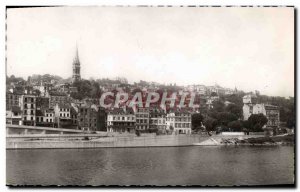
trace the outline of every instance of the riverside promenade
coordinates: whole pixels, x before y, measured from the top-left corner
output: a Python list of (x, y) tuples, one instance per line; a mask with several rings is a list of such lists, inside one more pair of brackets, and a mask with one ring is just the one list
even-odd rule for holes
[[(192, 146), (198, 143), (202, 143), (202, 145), (220, 145), (219, 141), (225, 138), (229, 139), (233, 138), (237, 138), (237, 136), (225, 136), (217, 135), (213, 136), (201, 135), (166, 135), (144, 134), (137, 136), (133, 134), (104, 136), (103, 134), (84, 134), (58, 135), (53, 134), (49, 135), (12, 135), (6, 137), (6, 149), (32, 149), (49, 148), (47, 149), (56, 148), (93, 148), (134, 147), (151, 147)], [(239, 136), (238, 139), (243, 139), (259, 137), (260, 136), (255, 136)]]
[[(224, 139), (237, 139), (241, 140), (251, 138), (262, 137), (258, 135), (242, 135), (238, 136), (234, 135), (214, 135), (212, 136), (195, 134), (159, 135), (148, 133), (138, 136), (132, 133), (122, 133), (102, 132), (98, 132), (94, 134), (86, 133), (82, 131), (70, 130), (61, 129), (19, 126), (13, 126), (7, 125), (6, 144), (6, 149), (36, 149), (67, 148), (92, 148), (137, 147), (151, 147), (192, 146), (196, 144), (203, 145), (220, 145), (220, 142)], [(30, 128), (26, 131), (23, 131), (28, 128)]]
[(172, 146), (190, 146), (194, 143), (202, 142), (208, 138), (208, 136), (190, 135), (165, 135), (145, 134), (138, 136), (132, 134), (122, 135), (103, 136), (103, 134), (89, 134), (67, 135), (44, 135), (24, 136), (20, 135), (12, 136), (7, 136), (6, 141), (6, 149), (17, 149), (40, 148), (91, 148), (114, 147), (149, 147)]

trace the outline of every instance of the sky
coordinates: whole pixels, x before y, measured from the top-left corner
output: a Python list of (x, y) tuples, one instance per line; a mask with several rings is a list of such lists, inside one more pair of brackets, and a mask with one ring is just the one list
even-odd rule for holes
[(259, 90), (261, 94), (276, 96), (294, 96), (294, 8), (242, 8), (234, 7), (228, 8), (170, 7), (52, 7), (7, 9), (7, 63), (6, 67), (7, 75), (21, 76), (26, 79), (31, 74), (52, 74), (67, 78), (72, 76), (72, 62), (76, 52), (76, 43), (78, 48), (81, 65), (81, 76), (86, 79), (93, 78), (105, 78), (126, 77), (130, 83), (141, 80), (152, 81), (160, 83), (183, 85), (196, 84), (212, 85), (217, 84), (225, 87), (248, 91)]

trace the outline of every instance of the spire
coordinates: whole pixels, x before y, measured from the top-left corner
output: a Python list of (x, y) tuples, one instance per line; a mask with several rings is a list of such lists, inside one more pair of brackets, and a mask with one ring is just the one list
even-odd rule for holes
[(78, 45), (76, 41), (76, 54), (74, 60), (74, 65), (75, 63), (78, 64), (79, 62), (79, 58), (78, 49)]
[(73, 61), (73, 69), (72, 82), (75, 82), (81, 79), (80, 74), (80, 64), (78, 50), (78, 46), (76, 41), (76, 54)]

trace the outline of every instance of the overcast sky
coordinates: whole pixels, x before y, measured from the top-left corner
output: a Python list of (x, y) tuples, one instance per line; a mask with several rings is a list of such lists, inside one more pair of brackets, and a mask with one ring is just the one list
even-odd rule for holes
[(77, 41), (81, 66), (81, 74), (83, 78), (103, 78), (126, 77), (130, 82), (142, 80), (164, 83), (175, 83), (179, 85), (197, 84), (212, 85), (216, 83), (222, 86), (232, 88), (236, 86), (239, 90), (250, 91), (258, 90), (263, 94), (278, 96), (294, 96), (294, 8), (186, 8), (174, 7), (170, 8), (104, 7), (61, 7), (57, 8), (42, 8), (8, 9), (7, 14), (7, 74), (25, 77), (34, 74), (54, 74), (66, 78), (72, 76), (72, 61), (75, 55)]

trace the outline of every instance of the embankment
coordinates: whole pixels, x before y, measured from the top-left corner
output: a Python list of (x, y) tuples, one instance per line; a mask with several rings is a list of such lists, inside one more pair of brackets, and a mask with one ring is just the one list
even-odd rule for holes
[(206, 140), (209, 136), (191, 135), (165, 135), (157, 136), (152, 134), (150, 135), (143, 135), (138, 137), (134, 135), (121, 136), (81, 135), (52, 135), (50, 136), (44, 135), (40, 137), (38, 136), (25, 136), (11, 136), (7, 137), (6, 142), (6, 149), (17, 149), (40, 148), (90, 148), (113, 147), (148, 147), (171, 146), (189, 146), (194, 144), (192, 143), (198, 143)]

